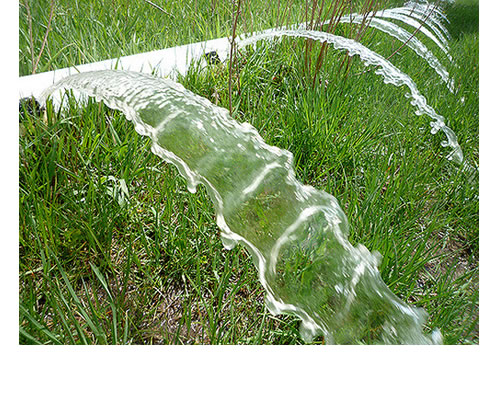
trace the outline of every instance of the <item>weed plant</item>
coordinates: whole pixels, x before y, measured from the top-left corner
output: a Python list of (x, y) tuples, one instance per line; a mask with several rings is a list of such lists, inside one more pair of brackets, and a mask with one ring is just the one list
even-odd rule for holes
[[(248, 253), (241, 246), (227, 252), (222, 246), (209, 197), (201, 186), (196, 194), (191, 194), (175, 169), (151, 154), (149, 140), (139, 136), (123, 115), (94, 102), (82, 108), (71, 99), (68, 111), (54, 111), (49, 102), (45, 116), (25, 115), (20, 122), (19, 187), (19, 327), (21, 344), (301, 344), (296, 317), (271, 315), (263, 304), (264, 293)], [(428, 329), (440, 328), (448, 345), (479, 342), (478, 297), (478, 176), (446, 160), (440, 134), (431, 136), (428, 117), (416, 115), (403, 89), (387, 85), (354, 57), (348, 79), (337, 73), (345, 53), (328, 51), (314, 86), (303, 75), (306, 53), (297, 49), (297, 40), (286, 39), (241, 50), (233, 65), (231, 95), (228, 90), (230, 68), (226, 63), (207, 66), (195, 65), (179, 81), (189, 89), (226, 108), (232, 95), (233, 117), (253, 124), (268, 143), (293, 151), (299, 180), (335, 195), (344, 208), (351, 226), (350, 239), (384, 255), (379, 268), (385, 282), (401, 299), (429, 311)], [(457, 89), (452, 94), (426, 62), (405, 48), (391, 60), (412, 78), (433, 107), (448, 120), (470, 165), (478, 166), (478, 34), (475, 13), (477, 2), (458, 2), (450, 7), (452, 40), (449, 49), (457, 66), (447, 65)], [(57, 18), (68, 18), (67, 34), (76, 39), (64, 49), (53, 36), (39, 65), (41, 70), (129, 53), (181, 43), (160, 29), (169, 25), (145, 2), (143, 17), (111, 26), (106, 19), (111, 17), (92, 2), (76, 2), (74, 15), (58, 10)], [(400, 44), (385, 35), (368, 29), (362, 42), (387, 57)], [(190, 27), (189, 42), (230, 34), (230, 26), (213, 30), (203, 21)], [(107, 29), (116, 37), (134, 38), (125, 49), (101, 34)], [(29, 71), (30, 52), (21, 45), (20, 71)], [(461, 30), (460, 12), (472, 16), (466, 30)], [(315, 46), (307, 56), (319, 57), (322, 46)], [(31, 14), (42, 13), (42, 6), (34, 1)], [(419, 38), (437, 55), (439, 51), (421, 35)], [(214, 2), (198, 2), (198, 7), (209, 9)], [(126, 4), (115, 0), (110, 7)]]

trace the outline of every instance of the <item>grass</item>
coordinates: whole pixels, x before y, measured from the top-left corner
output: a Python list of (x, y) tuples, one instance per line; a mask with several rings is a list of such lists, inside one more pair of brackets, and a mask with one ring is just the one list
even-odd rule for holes
[[(184, 3), (176, 1), (160, 2), (147, 2), (143, 0), (110, 0), (105, 2), (93, 0), (89, 1), (66, 0), (56, 1), (52, 25), (45, 48), (36, 72), (44, 72), (59, 68), (128, 55), (227, 36), (231, 36), (233, 11), (231, 2), (212, 0), (194, 0), (188, 8)], [(269, 7), (268, 2), (258, 0), (248, 1), (251, 7), (246, 7), (241, 28), (248, 31), (259, 30), (273, 26), (281, 14), (276, 6)], [(21, 1), (19, 9), (19, 71), (20, 75), (26, 75), (32, 72), (33, 65), (31, 60), (28, 10)], [(29, 1), (33, 25), (34, 48), (37, 54), (42, 45), (47, 26), (50, 19), (50, 5), (45, 1)], [(297, 0), (291, 2), (292, 9), (301, 2)], [(160, 9), (150, 4), (161, 5)]]
[[(195, 344), (300, 344), (297, 319), (290, 316), (272, 317), (264, 306), (264, 293), (248, 253), (241, 246), (229, 251), (223, 249), (208, 194), (202, 189), (191, 195), (176, 170), (149, 152), (150, 142), (139, 136), (123, 115), (93, 102), (83, 109), (71, 102), (68, 112), (57, 113), (49, 106), (45, 117), (27, 116), (20, 121), (19, 188), (19, 323), (21, 344)], [(269, 46), (260, 46), (237, 57), (232, 75), (232, 115), (255, 126), (268, 143), (293, 151), (299, 180), (335, 195), (343, 206), (351, 226), (350, 242), (362, 244), (384, 255), (379, 269), (385, 282), (401, 299), (426, 309), (430, 315), (428, 328), (440, 327), (446, 344), (479, 343), (478, 282), (478, 179), (445, 159), (440, 136), (429, 134), (429, 118), (415, 115), (403, 88), (389, 86), (354, 58), (348, 80), (337, 73), (343, 54), (329, 51), (315, 87), (301, 73), (305, 55), (297, 49), (297, 41), (287, 40)], [(230, 34), (230, 8), (223, 23), (209, 24), (210, 12), (199, 23), (185, 24), (190, 35), (163, 34), (166, 26), (179, 26), (146, 3), (125, 7), (127, 1), (110, 3), (123, 17), (114, 17), (92, 2), (69, 2), (59, 5), (39, 71), (173, 45), (185, 38), (194, 41)], [(392, 58), (394, 63), (413, 78), (434, 109), (443, 115), (456, 134), (469, 164), (478, 164), (478, 32), (475, 24), (477, 2), (461, 2), (449, 6), (451, 40), (449, 48), (457, 66), (447, 65), (457, 87), (451, 94), (433, 70), (407, 48)], [(180, 83), (221, 106), (228, 107), (228, 67), (224, 64), (202, 68), (194, 66)], [(400, 44), (380, 33), (369, 31), (363, 41), (381, 54), (389, 56)], [(29, 73), (31, 65), (25, 26), (20, 24), (20, 73)], [(31, 13), (42, 21), (48, 15), (41, 2), (34, 2)], [(35, 29), (38, 44), (44, 35), (42, 22)], [(422, 36), (418, 37), (438, 56), (440, 51)], [(169, 10), (190, 20), (187, 10)], [(460, 14), (467, 13), (469, 23), (461, 27)], [(210, 10), (211, 2), (199, 2), (200, 9)], [(275, 19), (261, 20), (262, 27)]]

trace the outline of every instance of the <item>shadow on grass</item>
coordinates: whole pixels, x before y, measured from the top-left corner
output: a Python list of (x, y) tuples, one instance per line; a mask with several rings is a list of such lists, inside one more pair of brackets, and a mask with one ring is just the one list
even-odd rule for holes
[(451, 4), (446, 8), (445, 13), (450, 22), (449, 27), (449, 32), (454, 39), (459, 39), (462, 35), (470, 33), (477, 33), (479, 30), (479, 0), (457, 0), (457, 2)]

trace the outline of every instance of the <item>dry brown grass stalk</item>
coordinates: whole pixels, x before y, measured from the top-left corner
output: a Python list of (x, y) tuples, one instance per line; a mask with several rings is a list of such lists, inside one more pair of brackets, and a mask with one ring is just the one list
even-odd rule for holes
[(24, 4), (26, 9), (28, 20), (28, 24), (30, 44), (30, 48), (32, 63), (32, 74), (35, 74), (46, 44), (48, 39), (48, 35), (50, 31), (51, 24), (54, 14), (55, 0), (51, 0), (50, 11), (47, 26), (42, 43), (41, 47), (36, 60), (34, 56), (35, 52), (34, 47), (32, 20), (31, 12), (28, 0), (24, 0)]
[(232, 25), (232, 33), (230, 51), (229, 68), (228, 91), (228, 108), (231, 115), (232, 113), (232, 80), (235, 51), (236, 28), (237, 26), (239, 16), (241, 12), (241, 6), (242, 0), (233, 0)]

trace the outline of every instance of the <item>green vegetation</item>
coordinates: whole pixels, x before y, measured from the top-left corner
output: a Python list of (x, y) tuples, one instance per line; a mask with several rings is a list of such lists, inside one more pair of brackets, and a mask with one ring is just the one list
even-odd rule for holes
[[(160, 10), (144, 0), (112, 0), (104, 1), (55, 0), (50, 32), (36, 72), (43, 72), (67, 66), (77, 65), (185, 44), (227, 36), (231, 36), (232, 3), (227, 1), (213, 0), (195, 0), (187, 4), (177, 1), (151, 2), (160, 5)], [(251, 3), (241, 20), (241, 28), (250, 31), (272, 27), (278, 19), (278, 7), (269, 7), (268, 2), (259, 0)], [(34, 48), (36, 53), (41, 49), (45, 32), (50, 20), (50, 1), (29, 1), (29, 13), (33, 20), (32, 25)], [(20, 36), (19, 73), (24, 76), (32, 71), (28, 12), (24, 0), (20, 2), (19, 17)], [(292, 4), (299, 4), (300, 0), (292, 0)]]
[[(256, 270), (248, 254), (241, 246), (227, 252), (222, 245), (209, 198), (203, 187), (191, 195), (176, 170), (149, 152), (150, 142), (138, 135), (123, 115), (94, 102), (82, 108), (71, 102), (68, 111), (56, 112), (48, 105), (45, 116), (26, 116), (20, 121), (19, 190), (19, 304), (20, 343), (89, 344), (209, 343), (214, 344), (301, 344), (297, 320), (289, 316), (274, 317), (266, 310)], [(299, 180), (335, 195), (344, 208), (351, 227), (350, 240), (382, 253), (381, 276), (395, 294), (409, 303), (424, 307), (430, 313), (429, 328), (440, 327), (447, 344), (478, 343), (479, 259), (478, 176), (446, 160), (441, 133), (431, 136), (428, 117), (415, 115), (403, 88), (387, 85), (356, 58), (349, 61), (349, 76), (338, 72), (346, 54), (329, 50), (315, 84), (304, 70), (306, 54), (297, 47), (304, 39), (288, 39), (239, 51), (230, 74), (227, 63), (204, 68), (196, 65), (179, 81), (189, 89), (226, 108), (231, 100), (234, 117), (255, 125), (267, 143), (293, 151)], [(164, 14), (146, 2), (110, 1), (105, 8), (95, 2), (57, 1), (51, 30), (37, 72), (231, 34), (231, 6), (225, 12), (211, 13), (213, 1), (197, 1), (198, 13), (182, 8), (182, 2), (166, 2)], [(455, 81), (456, 91), (451, 94), (433, 69), (406, 47), (390, 59), (413, 79), (432, 107), (445, 117), (449, 127), (455, 131), (469, 165), (478, 166), (478, 60), (477, 1), (447, 5), (451, 23), (450, 53), (457, 65), (445, 64)], [(31, 2), (35, 48), (40, 50), (50, 10), (45, 2)], [(384, 34), (369, 29), (361, 41), (387, 58), (401, 44)], [(20, 5), (20, 74), (31, 73), (32, 67), (25, 9)], [(273, 25), (277, 14), (263, 12), (267, 3), (257, 2), (253, 23), (256, 29)], [(418, 37), (444, 61), (443, 53), (420, 33)], [(335, 34), (347, 34), (349, 27), (338, 25)], [(460, 13), (466, 13), (468, 24), (461, 24)], [(320, 45), (309, 50), (319, 57)], [(230, 97), (228, 79), (232, 80)]]

